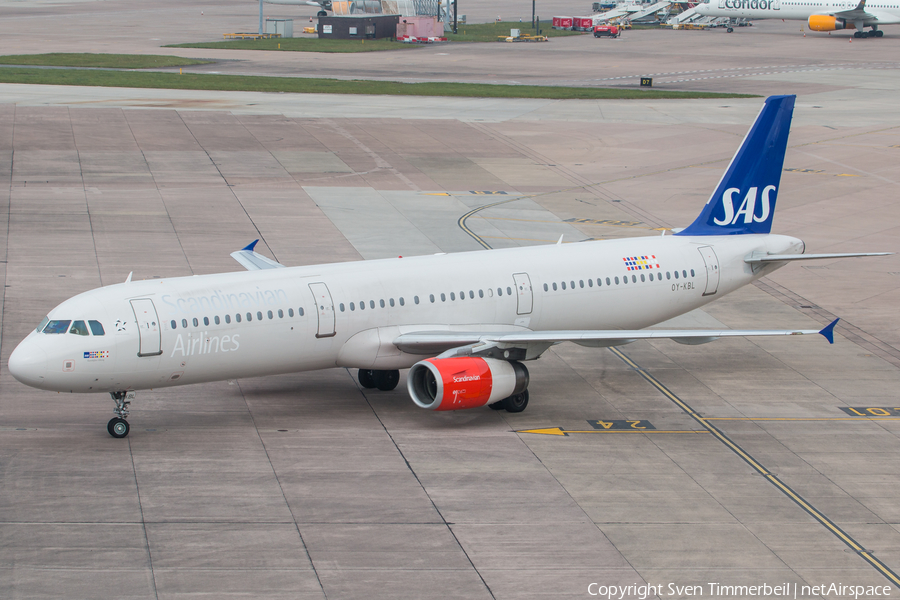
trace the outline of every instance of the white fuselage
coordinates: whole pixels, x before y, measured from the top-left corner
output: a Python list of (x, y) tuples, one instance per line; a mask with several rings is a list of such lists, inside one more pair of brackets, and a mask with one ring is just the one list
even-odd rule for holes
[[(848, 0), (827, 1), (779, 0), (710, 0), (696, 6), (696, 10), (699, 14), (707, 16), (758, 19), (806, 20), (813, 15), (829, 15), (839, 12), (852, 10), (858, 5), (858, 1)], [(867, 4), (866, 11), (880, 18), (874, 21), (868, 19), (864, 20), (866, 25), (874, 23), (892, 24), (900, 21), (900, 0), (887, 0), (882, 2), (872, 2)]]
[[(18, 378), (35, 387), (66, 392), (113, 392), (336, 367), (375, 369), (405, 369), (424, 357), (401, 352), (392, 342), (402, 332), (455, 330), (494, 332), (508, 331), (638, 329), (687, 312), (747, 284), (781, 265), (776, 263), (753, 269), (743, 259), (753, 252), (778, 253), (802, 251), (802, 241), (781, 235), (698, 236), (694, 237), (662, 236), (241, 272), (122, 283), (85, 292), (59, 305), (47, 316), (52, 320), (96, 320), (103, 324), (104, 335), (31, 333), (17, 349)], [(631, 256), (643, 267), (629, 269)]]

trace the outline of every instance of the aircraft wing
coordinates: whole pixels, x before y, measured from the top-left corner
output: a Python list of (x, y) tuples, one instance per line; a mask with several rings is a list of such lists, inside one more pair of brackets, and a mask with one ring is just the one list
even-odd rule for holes
[(496, 334), (486, 333), (444, 331), (438, 332), (413, 332), (402, 334), (392, 342), (402, 351), (413, 354), (439, 354), (443, 357), (460, 356), (484, 356), (514, 360), (523, 360), (536, 358), (550, 346), (564, 342), (570, 342), (589, 347), (605, 347), (623, 345), (642, 339), (669, 339), (682, 344), (695, 345), (710, 342), (724, 337), (785, 336), (820, 334), (833, 344), (833, 330), (838, 318), (821, 330), (652, 330), (544, 331), (505, 332)]
[(877, 10), (873, 11), (866, 10), (866, 0), (861, 0), (855, 8), (848, 10), (834, 12), (830, 14), (850, 22), (863, 22), (867, 24), (873, 23), (886, 24), (892, 24), (900, 22), (900, 17), (886, 12)]
[(284, 265), (270, 259), (254, 251), (254, 247), (258, 243), (259, 239), (257, 239), (241, 250), (233, 252), (230, 256), (233, 258), (248, 270), (257, 270), (277, 268), (284, 268)]

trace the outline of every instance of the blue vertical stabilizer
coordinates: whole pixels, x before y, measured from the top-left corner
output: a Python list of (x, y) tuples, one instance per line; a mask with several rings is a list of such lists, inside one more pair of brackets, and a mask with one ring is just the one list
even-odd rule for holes
[(795, 95), (769, 97), (708, 202), (694, 223), (676, 235), (687, 236), (750, 234), (764, 234), (770, 232), (782, 170), (795, 100)]

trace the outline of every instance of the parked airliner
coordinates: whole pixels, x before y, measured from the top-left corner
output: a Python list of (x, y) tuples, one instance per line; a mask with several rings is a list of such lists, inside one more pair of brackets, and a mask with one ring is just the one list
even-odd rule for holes
[(770, 96), (706, 205), (690, 227), (670, 235), (287, 268), (253, 250), (255, 242), (231, 255), (249, 271), (146, 281), (130, 281), (85, 292), (60, 304), (19, 344), (8, 360), (9, 371), (18, 381), (40, 389), (74, 393), (109, 392), (115, 403), (115, 416), (107, 425), (114, 438), (129, 434), (128, 409), (136, 390), (336, 367), (356, 368), (361, 386), (389, 391), (399, 383), (399, 369), (408, 368), (407, 389), (415, 404), (429, 410), (459, 410), (487, 405), (517, 413), (527, 406), (529, 377), (525, 362), (539, 358), (551, 346), (566, 341), (592, 347), (623, 345), (642, 339), (669, 338), (684, 344), (698, 344), (729, 336), (822, 334), (832, 342), (834, 322), (822, 330), (647, 330), (643, 328), (696, 309), (795, 260), (875, 255), (871, 253), (809, 255), (800, 239), (770, 233), (794, 104), (795, 96)]
[[(874, 0), (867, 5), (867, 0), (817, 0), (811, 1), (795, 0), (706, 0), (696, 6), (696, 12), (704, 16), (756, 19), (806, 20), (811, 31), (833, 31), (845, 29), (855, 29), (854, 38), (883, 37), (884, 33), (879, 27), (883, 25), (891, 25), (900, 23), (900, 0)], [(865, 27), (870, 27), (871, 31), (865, 31)]]

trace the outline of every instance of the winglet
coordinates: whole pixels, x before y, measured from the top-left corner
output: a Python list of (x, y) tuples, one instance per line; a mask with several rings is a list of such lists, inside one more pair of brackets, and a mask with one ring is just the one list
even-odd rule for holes
[(828, 340), (830, 344), (834, 344), (834, 328), (840, 319), (838, 318), (818, 332), (822, 335)]
[(252, 242), (242, 249), (244, 251), (248, 251), (253, 252), (256, 244), (260, 241), (257, 239)]

